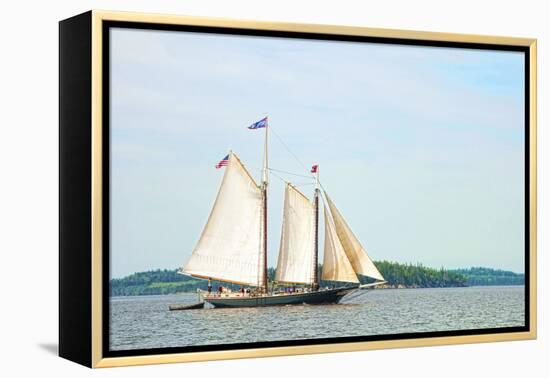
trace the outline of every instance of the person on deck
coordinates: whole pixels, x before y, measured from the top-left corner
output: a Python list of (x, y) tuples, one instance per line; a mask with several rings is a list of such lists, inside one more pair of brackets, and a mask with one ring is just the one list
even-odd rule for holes
[(212, 283), (210, 277), (208, 280), (208, 284), (207, 291), (208, 289), (208, 294), (211, 294), (212, 288)]

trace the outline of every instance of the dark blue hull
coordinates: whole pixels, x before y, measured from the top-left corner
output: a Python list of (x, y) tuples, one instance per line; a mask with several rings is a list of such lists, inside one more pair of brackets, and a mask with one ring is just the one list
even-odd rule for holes
[(273, 306), (290, 305), (313, 304), (334, 304), (339, 302), (343, 297), (351, 292), (356, 290), (358, 286), (352, 287), (343, 287), (312, 292), (298, 293), (285, 293), (269, 295), (251, 296), (205, 296), (204, 301), (218, 308), (237, 307), (250, 307)]

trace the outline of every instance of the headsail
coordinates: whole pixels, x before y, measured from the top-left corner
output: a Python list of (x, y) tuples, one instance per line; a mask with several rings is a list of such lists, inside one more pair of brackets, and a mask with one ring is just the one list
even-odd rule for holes
[(183, 273), (203, 278), (207, 278), (254, 286), (262, 286), (264, 274), (262, 254), (262, 191), (234, 153), (230, 153), (229, 160), (219, 191), (210, 215), (199, 240), (191, 256), (182, 269)]
[(292, 184), (286, 183), (281, 239), (275, 280), (281, 282), (311, 284), (314, 279), (314, 239), (315, 235), (314, 222), (314, 208), (312, 203), (300, 192), (292, 185)]
[(331, 281), (351, 282), (358, 283), (359, 281), (337, 235), (335, 226), (326, 208), (324, 210), (325, 232), (324, 258), (321, 279)]
[(355, 272), (355, 273), (379, 280), (385, 280), (378, 270), (357, 238), (353, 233), (332, 201), (325, 192), (325, 194), (336, 229), (337, 236)]

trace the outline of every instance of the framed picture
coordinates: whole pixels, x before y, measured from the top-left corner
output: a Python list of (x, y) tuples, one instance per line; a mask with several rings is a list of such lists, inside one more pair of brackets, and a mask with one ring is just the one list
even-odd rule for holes
[(304, 24), (273, 23), (178, 16), (91, 11), (60, 22), (60, 356), (84, 365), (98, 367), (526, 339), (536, 338), (536, 41), (531, 39)]

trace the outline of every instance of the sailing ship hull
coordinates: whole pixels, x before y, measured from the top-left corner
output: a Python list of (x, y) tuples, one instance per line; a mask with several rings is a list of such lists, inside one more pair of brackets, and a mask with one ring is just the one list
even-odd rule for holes
[(352, 287), (344, 287), (332, 289), (322, 290), (314, 292), (266, 295), (260, 296), (229, 296), (225, 297), (211, 296), (205, 296), (203, 300), (217, 308), (240, 307), (252, 307), (277, 306), (311, 304), (336, 304), (346, 295), (353, 291), (357, 290), (358, 286)]

